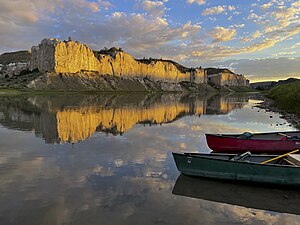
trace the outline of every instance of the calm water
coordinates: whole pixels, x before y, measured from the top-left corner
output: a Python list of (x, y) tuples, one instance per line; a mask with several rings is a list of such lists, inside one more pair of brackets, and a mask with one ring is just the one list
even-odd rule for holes
[[(229, 183), (180, 178), (170, 152), (210, 152), (206, 144), (204, 133), (238, 133), (246, 131), (254, 132), (291, 130), (295, 129), (275, 113), (269, 113), (254, 107), (258, 101), (253, 97), (245, 95), (211, 96), (154, 95), (134, 94), (128, 95), (83, 96), (40, 96), (0, 97), (0, 224), (32, 225), (101, 224), (186, 224), (300, 224), (300, 218), (298, 208), (300, 201), (300, 191), (287, 191), (271, 188), (230, 186)], [(189, 193), (185, 192), (188, 187), (200, 187), (191, 189)]]

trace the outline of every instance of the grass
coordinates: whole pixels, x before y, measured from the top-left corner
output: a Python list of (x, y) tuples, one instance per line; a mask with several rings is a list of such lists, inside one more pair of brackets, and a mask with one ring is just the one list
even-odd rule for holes
[(295, 82), (289, 84), (278, 86), (270, 90), (268, 97), (274, 100), (275, 104), (277, 107), (294, 113), (298, 115), (300, 115), (300, 82)]
[(1, 89), (0, 87), (0, 96), (11, 95), (17, 95), (21, 93), (20, 91), (13, 89)]

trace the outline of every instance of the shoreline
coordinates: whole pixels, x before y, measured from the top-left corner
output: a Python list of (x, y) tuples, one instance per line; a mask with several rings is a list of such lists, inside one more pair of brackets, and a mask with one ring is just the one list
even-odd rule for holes
[(269, 112), (273, 112), (281, 114), (281, 116), (280, 117), (284, 119), (291, 124), (297, 129), (300, 130), (300, 116), (299, 116), (294, 113), (286, 111), (288, 110), (279, 109), (279, 108), (275, 106), (275, 104), (274, 100), (270, 99), (265, 96), (265, 94), (261, 94), (263, 95), (259, 96), (260, 100), (264, 101), (262, 102), (257, 104), (257, 107), (261, 109), (264, 109)]

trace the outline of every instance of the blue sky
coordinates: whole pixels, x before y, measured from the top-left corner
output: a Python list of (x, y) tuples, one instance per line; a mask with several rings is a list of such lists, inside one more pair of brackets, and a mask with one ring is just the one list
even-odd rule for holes
[(23, 49), (29, 49), (33, 45), (37, 45), (43, 38), (56, 37), (63, 40), (71, 36), (73, 40), (78, 40), (96, 50), (112, 46), (121, 47), (136, 58), (151, 57), (172, 59), (187, 66), (203, 66), (228, 67), (238, 73), (245, 74), (251, 81), (283, 79), (289, 77), (300, 77), (300, 0), (254, 0), (250, 1), (222, 0), (111, 0), (0, 0), (0, 53), (4, 52)]

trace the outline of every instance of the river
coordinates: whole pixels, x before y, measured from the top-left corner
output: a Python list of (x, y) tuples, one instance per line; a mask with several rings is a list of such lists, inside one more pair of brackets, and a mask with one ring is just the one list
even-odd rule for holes
[[(176, 152), (210, 152), (205, 139), (205, 133), (222, 133), (261, 132), (295, 130), (295, 128), (276, 113), (266, 111), (255, 107), (259, 101), (253, 95), (241, 94), (213, 95), (207, 96), (172, 94), (151, 95), (142, 93), (111, 95), (99, 95), (75, 94), (0, 96), (0, 225), (40, 225), (99, 224), (103, 225), (134, 224), (183, 224), (187, 225), (202, 224), (300, 224), (300, 218), (295, 201), (287, 205), (284, 201), (291, 198), (300, 200), (300, 190), (284, 191), (277, 188), (265, 188), (248, 185), (243, 187), (235, 184), (198, 179), (182, 178), (176, 168), (171, 153)], [(260, 204), (274, 198), (278, 198), (278, 203)], [(187, 187), (200, 187), (192, 190), (186, 194)], [(254, 202), (255, 196), (260, 197)]]

